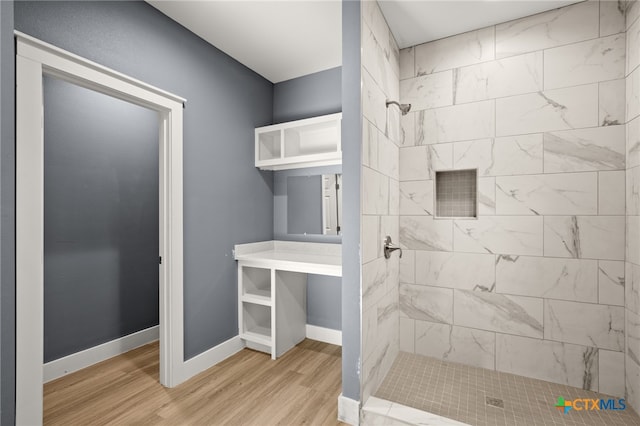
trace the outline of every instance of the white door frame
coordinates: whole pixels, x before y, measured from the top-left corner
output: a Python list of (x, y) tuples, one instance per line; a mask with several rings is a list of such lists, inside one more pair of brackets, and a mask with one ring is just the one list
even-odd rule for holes
[(183, 251), (183, 177), (182, 169), (183, 99), (24, 34), (16, 31), (16, 304), (16, 424), (41, 425), (43, 417), (43, 364), (44, 308), (43, 304), (44, 220), (44, 193), (43, 76), (48, 75), (157, 111), (160, 117), (159, 182), (159, 248), (161, 257), (159, 290), (160, 354), (160, 383), (168, 387), (173, 387), (184, 381)]

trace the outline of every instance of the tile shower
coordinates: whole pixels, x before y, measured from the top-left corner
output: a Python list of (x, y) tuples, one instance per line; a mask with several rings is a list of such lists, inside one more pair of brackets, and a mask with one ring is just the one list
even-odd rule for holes
[[(640, 22), (639, 2), (591, 0), (548, 12), (399, 50), (376, 2), (362, 3), (363, 152), (362, 157), (362, 402), (375, 392), (401, 351), (624, 397), (637, 412), (640, 408)], [(477, 169), (477, 218), (436, 218), (435, 171)], [(384, 261), (380, 241), (387, 234), (400, 243), (405, 255)], [(385, 109), (385, 98), (413, 104), (410, 114), (401, 117), (396, 108)]]

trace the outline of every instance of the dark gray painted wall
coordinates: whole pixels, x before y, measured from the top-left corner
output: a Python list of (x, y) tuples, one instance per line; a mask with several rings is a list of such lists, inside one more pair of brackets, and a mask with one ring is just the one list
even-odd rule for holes
[(184, 97), (188, 100), (184, 118), (184, 260), (185, 358), (190, 358), (238, 334), (237, 313), (236, 265), (231, 252), (234, 244), (273, 239), (273, 211), (272, 172), (261, 172), (254, 167), (253, 128), (272, 123), (273, 85), (143, 2), (16, 2), (15, 7), (15, 26), (19, 30), (123, 73)]
[(341, 90), (341, 66), (278, 83), (274, 85), (273, 119), (274, 123), (279, 123), (339, 112), (342, 110)]
[(0, 1), (0, 165), (0, 209), (1, 213), (0, 226), (0, 418), (1, 425), (11, 425), (15, 423), (15, 110), (14, 43), (13, 39), (14, 19), (14, 5), (12, 0)]
[(343, 164), (343, 217), (344, 229), (342, 241), (343, 265), (342, 294), (342, 315), (343, 321), (342, 336), (343, 340), (342, 353), (342, 396), (356, 400), (360, 398), (361, 307), (360, 292), (361, 283), (360, 230), (360, 191), (362, 120), (360, 84), (361, 76), (360, 36), (361, 32), (360, 0), (349, 1), (342, 1), (342, 103), (343, 107), (342, 130)]
[[(279, 83), (274, 85), (274, 123), (290, 121), (339, 112), (342, 110), (341, 67), (338, 67)], [(316, 275), (308, 275), (307, 296), (307, 324), (339, 330), (342, 329), (341, 294), (341, 278)], [(341, 236), (309, 235), (291, 235), (287, 233), (287, 203), (286, 196), (287, 180), (288, 176), (319, 175), (326, 173), (341, 173), (342, 166), (327, 166), (303, 169), (297, 169), (274, 172), (274, 238), (282, 240), (341, 243)]]
[(159, 271), (158, 264), (159, 242), (159, 184), (159, 115), (154, 111), (47, 76), (44, 80), (44, 154), (44, 232), (44, 361), (48, 362), (158, 324), (159, 304)]

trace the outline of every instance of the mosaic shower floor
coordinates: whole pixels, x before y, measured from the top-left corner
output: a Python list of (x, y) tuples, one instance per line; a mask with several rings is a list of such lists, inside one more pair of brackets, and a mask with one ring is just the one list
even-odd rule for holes
[[(578, 399), (609, 399), (613, 397), (572, 387), (500, 372), (443, 361), (428, 357), (401, 352), (396, 359), (390, 371), (376, 393), (376, 397), (476, 426), (586, 425), (640, 425), (640, 418), (629, 406), (624, 410), (577, 410), (586, 404), (580, 401), (575, 409), (571, 409), (565, 414), (555, 407), (560, 396), (566, 401)], [(590, 409), (594, 403), (586, 402)]]

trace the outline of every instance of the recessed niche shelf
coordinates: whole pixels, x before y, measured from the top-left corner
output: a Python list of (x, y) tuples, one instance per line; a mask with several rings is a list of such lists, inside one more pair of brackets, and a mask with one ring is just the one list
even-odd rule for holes
[(477, 169), (468, 169), (466, 170), (458, 170), (436, 171), (435, 178), (435, 186), (436, 218), (477, 218)]

